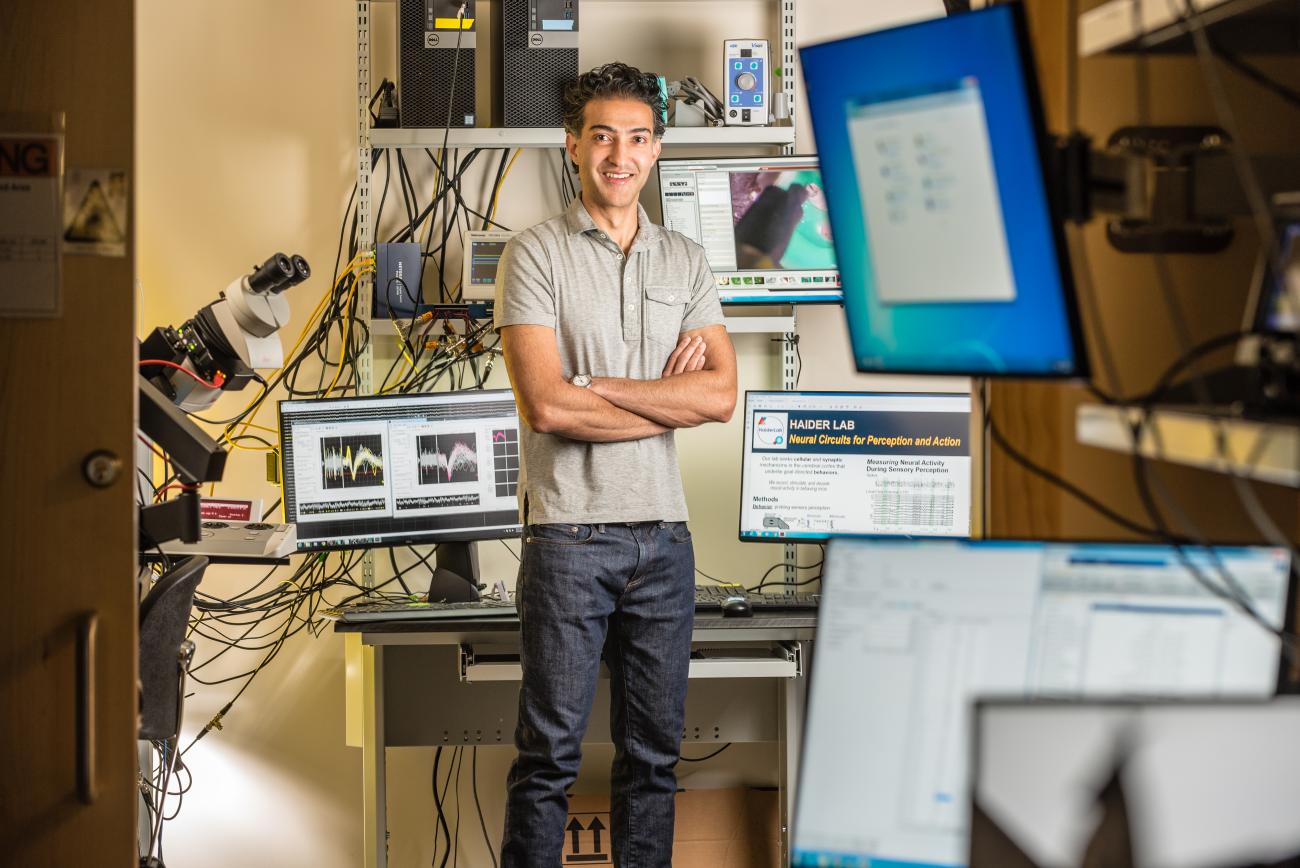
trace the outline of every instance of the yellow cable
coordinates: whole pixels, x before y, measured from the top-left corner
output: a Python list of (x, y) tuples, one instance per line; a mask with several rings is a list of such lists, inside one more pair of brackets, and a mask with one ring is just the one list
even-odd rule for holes
[(278, 435), (280, 433), (278, 429), (273, 428), (265, 426), (250, 423), (245, 427), (249, 427), (253, 428)]
[(350, 312), (352, 299), (360, 279), (354, 275), (348, 294), (342, 307), (345, 317), (343, 327), (340, 354), (336, 372), (323, 397), (328, 398), (337, 384), (343, 369), (343, 365), (351, 339), (351, 324), (352, 320)]
[(233, 448), (249, 451), (270, 452), (278, 451), (277, 447), (260, 444), (252, 446), (242, 444), (239, 440), (228, 440), (227, 443)]
[(495, 192), (487, 215), (489, 223), (494, 219), (498, 200), (501, 191), (515, 161), (523, 149), (516, 149), (515, 153), (510, 159), (503, 173), (500, 181)]
[(414, 371), (414, 361), (410, 355), (404, 349), (403, 355), (409, 366), (410, 370), (404, 372), (402, 376), (393, 384), (385, 388), (380, 388), (377, 394), (387, 394), (403, 386), (408, 378)]

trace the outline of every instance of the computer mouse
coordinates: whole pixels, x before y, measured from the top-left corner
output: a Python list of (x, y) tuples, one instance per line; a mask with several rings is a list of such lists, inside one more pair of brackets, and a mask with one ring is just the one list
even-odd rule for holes
[(753, 611), (750, 604), (746, 599), (739, 597), (732, 597), (727, 599), (722, 603), (721, 608), (722, 612), (725, 617), (752, 617)]

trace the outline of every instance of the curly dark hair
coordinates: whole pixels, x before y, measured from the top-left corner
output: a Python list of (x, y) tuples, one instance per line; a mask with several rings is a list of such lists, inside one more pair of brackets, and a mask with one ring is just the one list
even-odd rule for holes
[(623, 63), (613, 62), (593, 69), (572, 80), (565, 88), (562, 104), (564, 129), (576, 136), (581, 134), (584, 123), (584, 108), (592, 100), (604, 98), (627, 98), (642, 101), (651, 109), (653, 120), (653, 136), (661, 139), (665, 129), (664, 116), (666, 106), (656, 74), (645, 72)]

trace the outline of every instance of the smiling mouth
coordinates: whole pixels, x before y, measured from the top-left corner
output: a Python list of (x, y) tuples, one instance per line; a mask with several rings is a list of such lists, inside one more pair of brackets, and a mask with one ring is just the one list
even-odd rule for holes
[(611, 182), (620, 183), (630, 180), (631, 176), (631, 173), (602, 172), (602, 175), (606, 180)]

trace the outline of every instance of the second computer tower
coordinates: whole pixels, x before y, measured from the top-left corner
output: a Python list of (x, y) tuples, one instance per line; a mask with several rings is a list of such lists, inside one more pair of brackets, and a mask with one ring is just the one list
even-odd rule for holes
[(461, 0), (400, 0), (398, 20), (400, 122), (403, 127), (471, 127), (475, 125), (476, 90), (475, 84), (476, 36), (476, 0), (467, 0), (464, 16), (458, 16)]
[(562, 98), (564, 87), (578, 74), (579, 0), (502, 0), (502, 75), (504, 123), (508, 127), (555, 127), (562, 125)]

